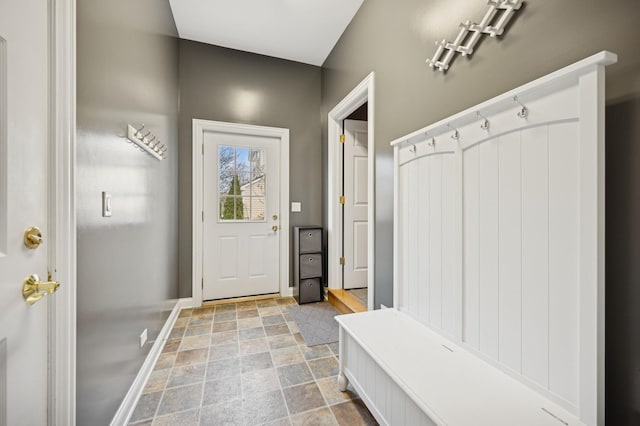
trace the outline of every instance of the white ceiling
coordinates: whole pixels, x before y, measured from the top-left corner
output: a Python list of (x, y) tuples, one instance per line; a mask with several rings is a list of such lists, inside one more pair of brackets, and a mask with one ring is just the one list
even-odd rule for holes
[(180, 38), (291, 60), (314, 65), (321, 66), (354, 16), (364, 0), (169, 0)]

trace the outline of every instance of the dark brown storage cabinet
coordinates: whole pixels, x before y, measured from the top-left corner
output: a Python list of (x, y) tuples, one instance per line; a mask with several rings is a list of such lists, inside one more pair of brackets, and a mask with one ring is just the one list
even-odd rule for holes
[(300, 226), (294, 228), (293, 236), (294, 276), (294, 284), (293, 293), (295, 298), (299, 304), (324, 301), (323, 276), (323, 254), (322, 250), (323, 232), (322, 227), (312, 226)]

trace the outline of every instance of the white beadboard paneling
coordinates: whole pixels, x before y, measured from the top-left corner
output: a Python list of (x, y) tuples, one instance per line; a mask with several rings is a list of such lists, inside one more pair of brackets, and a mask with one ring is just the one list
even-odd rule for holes
[(375, 368), (376, 380), (375, 396), (373, 398), (375, 402), (376, 406), (381, 413), (386, 414), (387, 412), (386, 402), (387, 394), (387, 390), (389, 386), (389, 379), (386, 373), (376, 364), (374, 364)]
[(464, 342), (477, 349), (479, 345), (479, 240), (479, 225), (478, 221), (479, 201), (479, 159), (478, 146), (469, 149), (464, 153), (463, 166), (463, 197), (464, 271), (464, 300), (463, 304), (464, 314)]
[(498, 214), (500, 219), (499, 226), (499, 302), (500, 322), (499, 361), (516, 372), (521, 373), (522, 341), (522, 233), (521, 210), (522, 206), (521, 185), (521, 155), (520, 132), (514, 132), (500, 137), (499, 148), (499, 209)]
[(498, 141), (494, 138), (483, 143), (478, 147), (479, 155), (479, 204), (478, 208), (479, 258), (479, 347), (481, 352), (497, 360), (499, 356), (499, 281), (498, 260), (499, 250), (498, 245), (499, 215), (498, 204), (499, 200), (498, 169)]
[[(442, 156), (438, 155), (430, 157), (429, 180), (425, 187), (429, 192), (429, 208), (426, 210), (429, 227), (429, 297), (430, 301), (429, 308), (429, 322), (439, 330), (442, 326), (442, 218)], [(421, 258), (420, 262), (425, 262)]]
[(375, 396), (376, 388), (376, 372), (377, 368), (375, 363), (367, 353), (365, 367), (365, 378), (364, 383), (367, 390), (367, 394), (371, 397)]
[(392, 405), (390, 418), (391, 418), (390, 425), (406, 425), (405, 414), (405, 407), (406, 397), (404, 393), (394, 381), (392, 388)]
[(406, 415), (404, 424), (409, 425), (420, 425), (421, 417), (422, 413), (420, 409), (416, 406), (417, 405), (407, 398), (405, 406)]
[(549, 390), (565, 399), (575, 406), (578, 401), (578, 373), (579, 339), (577, 331), (579, 327), (579, 213), (580, 173), (578, 161), (579, 143), (578, 124), (574, 122), (549, 126), (549, 320)]
[(443, 155), (442, 168), (443, 175), (442, 204), (442, 311), (442, 327), (445, 332), (454, 335), (456, 310), (455, 306), (461, 302), (455, 297), (455, 277), (454, 270), (457, 266), (458, 262), (454, 252), (456, 246), (454, 232), (454, 225), (456, 218), (454, 211), (455, 188), (455, 170), (453, 167), (454, 155)]
[(399, 234), (397, 237), (399, 240), (397, 244), (399, 248), (398, 258), (401, 266), (397, 272), (400, 282), (407, 283), (407, 285), (397, 287), (399, 300), (394, 302), (401, 310), (406, 310), (408, 306), (407, 301), (408, 283), (410, 283), (408, 274), (410, 257), (408, 249), (409, 240), (408, 226), (409, 228), (409, 212), (408, 205), (409, 193), (408, 189), (409, 169), (408, 165), (400, 166), (399, 175), (399, 191), (398, 200), (399, 204), (398, 211), (398, 215), (401, 219), (399, 226)]
[(391, 417), (393, 413), (393, 409), (394, 395), (397, 391), (398, 387), (393, 380), (389, 380), (386, 395), (386, 402), (385, 406), (386, 410), (384, 413), (384, 416), (387, 421), (387, 424), (391, 424)]
[[(418, 171), (418, 163), (414, 161), (408, 164), (409, 169), (407, 185), (408, 189), (408, 201), (407, 205), (408, 215), (408, 224), (406, 238), (408, 243), (407, 250), (409, 261), (407, 276), (408, 282), (413, 283), (419, 283), (418, 266), (420, 260), (416, 255), (418, 251), (418, 239), (411, 235), (415, 233), (419, 222), (422, 218), (420, 217), (418, 192), (422, 186), (418, 181), (419, 174)], [(416, 316), (418, 311), (418, 298), (416, 285), (411, 285), (409, 288), (407, 304), (409, 311), (412, 315)]]
[(417, 160), (418, 166), (418, 176), (420, 189), (416, 195), (419, 200), (418, 204), (420, 207), (418, 224), (417, 230), (412, 230), (408, 229), (405, 238), (412, 238), (417, 240), (418, 246), (417, 260), (418, 262), (418, 280), (407, 284), (410, 288), (417, 288), (417, 298), (418, 302), (417, 313), (417, 317), (422, 323), (427, 324), (428, 322), (430, 307), (430, 288), (429, 276), (431, 259), (430, 256), (430, 223), (429, 219), (426, 215), (429, 210), (430, 202), (430, 196), (429, 185), (431, 161), (429, 156)]
[(540, 126), (522, 131), (521, 138), (522, 178), (522, 271), (523, 281), (522, 292), (523, 310), (522, 314), (523, 336), (523, 350), (522, 369), (524, 375), (544, 388), (548, 388), (549, 310), (548, 300), (549, 292), (549, 268), (548, 264), (549, 246), (548, 199), (549, 194), (548, 153), (547, 126)]

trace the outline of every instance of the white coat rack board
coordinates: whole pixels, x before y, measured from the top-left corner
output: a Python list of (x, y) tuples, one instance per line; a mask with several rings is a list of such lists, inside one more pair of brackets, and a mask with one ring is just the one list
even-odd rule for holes
[(337, 317), (341, 327), (341, 387), (350, 381), (381, 424), (511, 425), (603, 425), (604, 417), (604, 67), (617, 61), (617, 55), (604, 51), (394, 141), (394, 308)]

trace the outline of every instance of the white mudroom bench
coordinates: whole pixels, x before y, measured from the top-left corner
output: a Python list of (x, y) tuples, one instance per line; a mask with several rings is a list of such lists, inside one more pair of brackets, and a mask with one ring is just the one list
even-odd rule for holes
[(391, 142), (394, 158), (394, 275), (392, 308), (335, 317), (340, 325), (339, 388), (344, 391), (350, 382), (381, 425), (515, 426), (604, 425), (604, 66), (617, 62), (617, 55), (604, 51)]
[(417, 426), (446, 425), (534, 426), (583, 425), (576, 416), (501, 371), (431, 330), (409, 316), (392, 308), (337, 317), (340, 325), (342, 346), (339, 357), (345, 361), (343, 372), (381, 424)]

